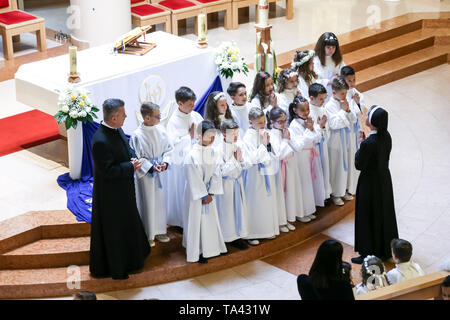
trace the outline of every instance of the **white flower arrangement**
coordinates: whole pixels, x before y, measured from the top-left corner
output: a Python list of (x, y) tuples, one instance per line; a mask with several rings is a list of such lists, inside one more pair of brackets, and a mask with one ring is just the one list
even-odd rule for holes
[(98, 118), (95, 113), (99, 111), (97, 107), (93, 105), (88, 96), (89, 92), (80, 89), (69, 87), (63, 91), (56, 90), (60, 93), (58, 100), (58, 107), (61, 109), (53, 116), (59, 124), (65, 122), (66, 129), (72, 128), (76, 129), (79, 121), (86, 123), (86, 121), (93, 122), (94, 118)]
[(223, 77), (228, 78), (232, 78), (235, 72), (239, 73), (241, 72), (247, 75), (248, 71), (249, 71), (248, 66), (243, 57), (240, 56), (240, 51), (236, 46), (235, 42), (222, 42), (216, 50), (215, 55), (215, 63), (219, 72)]

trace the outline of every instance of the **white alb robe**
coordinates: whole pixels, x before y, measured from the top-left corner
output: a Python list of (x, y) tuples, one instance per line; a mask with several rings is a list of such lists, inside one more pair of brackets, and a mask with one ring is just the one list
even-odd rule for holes
[(388, 280), (391, 285), (411, 279), (424, 275), (424, 272), (420, 266), (416, 263), (410, 260), (410, 261), (404, 263), (396, 264), (396, 268), (389, 271), (386, 275)]
[[(320, 155), (315, 146), (320, 141), (322, 137), (320, 132), (310, 130), (304, 127), (305, 120), (296, 117), (291, 123), (290, 129), (291, 128), (295, 139), (303, 139), (303, 148), (296, 155), (297, 165), (299, 169), (301, 184), (302, 184), (303, 204), (304, 211), (297, 216), (300, 217), (304, 217), (312, 214), (316, 212), (316, 205), (324, 206), (324, 197), (323, 178), (322, 167), (320, 159)], [(313, 180), (313, 171), (315, 175)]]
[[(246, 171), (244, 181), (244, 185), (247, 202), (248, 215), (249, 219), (249, 234), (247, 239), (256, 239), (269, 238), (279, 234), (278, 209), (275, 177), (272, 166), (272, 161), (276, 156), (273, 151), (268, 153), (267, 147), (260, 142), (258, 131), (250, 127), (246, 133), (243, 140), (245, 147), (245, 152), (251, 165)], [(267, 179), (268, 185), (265, 184)], [(268, 191), (267, 187), (271, 188)]]
[(193, 142), (189, 134), (189, 130), (192, 124), (192, 123), (199, 124), (203, 119), (201, 115), (194, 111), (188, 114), (183, 113), (177, 108), (173, 113), (167, 124), (167, 132), (174, 147), (174, 150), (171, 169), (166, 176), (166, 183), (168, 192), (165, 193), (165, 198), (167, 209), (167, 223), (172, 226), (176, 226), (184, 228), (184, 222), (186, 217), (186, 211), (183, 205), (183, 199), (186, 180), (184, 176), (182, 167), (185, 155), (188, 153), (191, 148)]
[[(240, 162), (233, 156), (238, 147), (245, 153), (245, 148), (239, 139), (236, 143), (226, 143), (223, 139), (216, 149), (220, 160), (220, 168), (222, 177), (223, 189), (224, 193), (215, 197), (222, 234), (225, 242), (231, 242), (238, 239), (248, 237), (248, 219), (247, 206), (244, 187), (243, 175), (243, 171), (251, 165), (247, 161)], [(238, 210), (234, 210), (237, 206)], [(244, 153), (243, 158), (245, 159)]]
[[(195, 262), (199, 260), (199, 255), (202, 254), (204, 258), (212, 257), (227, 252), (220, 226), (215, 199), (215, 195), (223, 194), (222, 179), (217, 152), (211, 146), (205, 147), (199, 144), (195, 144), (185, 158), (183, 168), (186, 179), (186, 185), (184, 197), (184, 205), (187, 209), (186, 225), (183, 231), (183, 245), (186, 249), (187, 262)], [(202, 198), (207, 197), (210, 193), (214, 199), (208, 205), (202, 205)]]
[[(269, 104), (267, 96), (266, 98), (265, 98), (263, 107), (261, 107), (261, 103), (259, 97), (259, 95), (257, 95), (250, 101), (251, 107), (256, 107), (262, 109), (265, 114), (270, 111), (273, 107), (273, 106)], [(276, 92), (277, 98), (278, 99), (278, 95)], [(278, 102), (278, 100), (276, 101)]]
[[(330, 167), (328, 151), (328, 140), (330, 136), (330, 130), (328, 121), (327, 121), (324, 129), (321, 128), (318, 123), (318, 119), (320, 116), (321, 120), (326, 113), (324, 107), (319, 107), (314, 105), (310, 102), (310, 117), (314, 120), (315, 124), (315, 130), (320, 133), (322, 137), (320, 141), (316, 145), (316, 149), (320, 155), (323, 177), (323, 186), (325, 194), (325, 199), (328, 199), (332, 193), (330, 181)], [(320, 204), (321, 187), (320, 184), (315, 185), (315, 191), (317, 188), (318, 200)]]
[[(309, 101), (310, 101), (309, 92), (309, 86), (305, 80), (299, 74), (298, 79), (298, 85), (297, 87), (303, 97)], [(312, 81), (314, 82), (312, 83), (318, 83), (323, 85), (326, 87), (328, 83), (328, 80), (326, 79), (316, 79)]]
[(331, 56), (325, 56), (325, 65), (322, 65), (318, 56), (315, 56), (313, 61), (314, 65), (314, 72), (318, 75), (318, 79), (323, 81), (319, 82), (326, 87), (328, 94), (326, 101), (327, 103), (332, 96), (332, 89), (331, 87), (332, 79), (338, 75), (340, 75), (341, 68), (347, 65), (342, 61), (336, 66)]
[(336, 197), (342, 197), (346, 194), (349, 163), (348, 164), (349, 143), (350, 145), (349, 134), (354, 122), (356, 121), (356, 115), (352, 112), (347, 112), (341, 109), (339, 100), (338, 102), (333, 96), (325, 106), (325, 109), (327, 116), (330, 129), (330, 137), (328, 141), (328, 151), (330, 162), (330, 182), (332, 190), (332, 195)]
[[(164, 194), (168, 192), (165, 185), (162, 182), (163, 178), (171, 168), (173, 148), (163, 125), (147, 126), (142, 124), (133, 132), (129, 144), (143, 164), (136, 174), (135, 184), (136, 188), (136, 198), (138, 210), (147, 235), (149, 240), (154, 240), (155, 236), (161, 234), (165, 234), (167, 229), (166, 212), (166, 203), (164, 200)], [(149, 173), (154, 164), (159, 164), (165, 162), (169, 164), (168, 169), (161, 173), (155, 172)]]
[[(348, 178), (347, 185), (347, 189), (350, 194), (355, 194), (360, 171), (356, 169), (354, 164), (355, 158), (355, 154), (358, 148), (357, 141), (358, 137), (358, 133), (361, 129), (361, 125), (359, 117), (364, 109), (365, 104), (364, 97), (356, 88), (352, 88), (347, 91), (347, 100), (349, 104), (351, 111), (356, 115), (356, 121), (351, 128), (349, 138), (350, 140), (348, 161), (349, 165)], [(353, 97), (357, 92), (360, 97), (360, 107), (353, 98)]]
[(233, 103), (230, 107), (233, 117), (236, 123), (238, 124), (239, 128), (239, 139), (243, 139), (244, 136), (249, 127), (249, 123), (248, 114), (252, 106), (251, 104), (247, 102), (246, 104), (242, 106), (238, 106)]
[(277, 95), (277, 102), (279, 107), (286, 113), (287, 117), (287, 125), (289, 122), (289, 106), (297, 95), (298, 94), (298, 90), (299, 89), (296, 88), (292, 89), (287, 89)]

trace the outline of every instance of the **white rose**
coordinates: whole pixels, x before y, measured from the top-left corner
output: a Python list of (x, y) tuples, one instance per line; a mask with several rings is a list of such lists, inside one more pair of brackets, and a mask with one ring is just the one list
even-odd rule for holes
[(75, 111), (71, 111), (69, 114), (70, 117), (75, 119), (78, 118), (78, 113)]
[(69, 107), (66, 105), (62, 105), (61, 110), (62, 112), (67, 113), (69, 111)]
[(234, 69), (238, 69), (239, 68), (238, 64), (234, 62), (234, 63), (231, 64), (231, 68)]
[(84, 111), (79, 112), (78, 115), (81, 119), (82, 118), (86, 117), (87, 114), (86, 111), (82, 110)]
[(218, 65), (222, 63), (222, 58), (221, 57), (217, 57), (215, 61), (215, 65), (216, 64)]
[(91, 107), (86, 107), (85, 109), (86, 113), (92, 112), (91, 111)]

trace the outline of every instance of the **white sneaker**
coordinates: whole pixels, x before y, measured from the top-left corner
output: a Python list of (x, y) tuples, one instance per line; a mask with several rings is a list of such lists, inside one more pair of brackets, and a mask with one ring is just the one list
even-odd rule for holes
[(291, 231), (295, 230), (297, 228), (295, 226), (289, 223), (287, 223), (287, 228)]
[(151, 247), (154, 247), (155, 245), (155, 241), (153, 240), (149, 240), (149, 243)]
[(314, 214), (310, 214), (312, 215), (306, 216), (312, 220), (315, 220), (317, 218)]
[(255, 239), (251, 240), (247, 240), (249, 244), (254, 246), (259, 245), (259, 241)]
[(265, 239), (271, 240), (276, 238), (275, 234), (274, 236), (267, 238)]
[(308, 217), (297, 217), (296, 219), (301, 222), (306, 223), (311, 221), (312, 220)]
[(285, 233), (289, 232), (289, 228), (288, 230), (287, 226), (280, 226), (280, 228), (279, 228), (281, 232), (285, 232)]
[(160, 241), (161, 242), (169, 242), (170, 240), (170, 238), (165, 234), (160, 234), (162, 235), (157, 235), (155, 236), (156, 240)]
[(332, 200), (335, 205), (339, 206), (343, 206), (344, 204), (343, 200), (339, 197), (333, 197)]
[(343, 198), (344, 200), (349, 201), (354, 199), (355, 198), (351, 195), (347, 193)]

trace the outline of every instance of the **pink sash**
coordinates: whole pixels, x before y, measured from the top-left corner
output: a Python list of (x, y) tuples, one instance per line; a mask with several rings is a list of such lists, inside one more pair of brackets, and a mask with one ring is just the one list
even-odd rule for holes
[(308, 148), (303, 150), (309, 150), (310, 152), (310, 168), (311, 172), (312, 180), (315, 180), (316, 178), (316, 170), (314, 164), (314, 159), (317, 157), (319, 157), (319, 155), (315, 149), (314, 147), (312, 148)]

